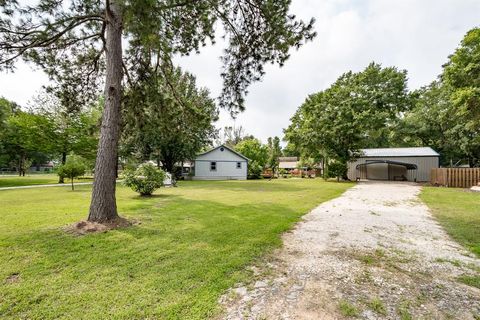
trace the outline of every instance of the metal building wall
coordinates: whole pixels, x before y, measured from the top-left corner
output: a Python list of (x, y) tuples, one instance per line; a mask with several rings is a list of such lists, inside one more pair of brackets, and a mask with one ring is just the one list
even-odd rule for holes
[(347, 174), (350, 180), (356, 180), (357, 176), (357, 172), (356, 168), (357, 164), (365, 163), (369, 161), (376, 160), (388, 160), (416, 164), (418, 168), (417, 170), (407, 170), (407, 177), (409, 181), (414, 181), (416, 173), (418, 183), (420, 182), (430, 181), (430, 173), (432, 168), (439, 168), (439, 158), (437, 157), (421, 156), (423, 157), (363, 157), (359, 158), (355, 161), (349, 162), (348, 167), (348, 172)]

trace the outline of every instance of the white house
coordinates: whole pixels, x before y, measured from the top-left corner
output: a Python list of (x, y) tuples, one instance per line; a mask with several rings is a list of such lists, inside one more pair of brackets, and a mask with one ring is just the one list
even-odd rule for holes
[(248, 158), (228, 147), (224, 145), (221, 145), (197, 156), (194, 162), (194, 173), (193, 180), (246, 180), (247, 178)]
[(408, 148), (393, 148), (361, 149), (361, 156), (348, 164), (348, 179), (353, 180), (365, 179), (374, 180), (397, 180), (420, 181), (429, 181), (431, 169), (439, 167), (439, 154), (430, 147), (412, 147)]

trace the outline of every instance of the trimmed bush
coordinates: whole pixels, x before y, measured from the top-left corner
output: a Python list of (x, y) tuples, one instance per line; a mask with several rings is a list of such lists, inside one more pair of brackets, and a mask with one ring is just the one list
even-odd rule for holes
[(73, 180), (76, 178), (85, 174), (87, 168), (85, 160), (81, 157), (76, 155), (70, 155), (67, 159), (66, 163), (58, 167), (57, 172), (58, 175), (63, 178), (69, 178), (71, 181), (71, 186), (73, 192), (74, 186)]
[(128, 170), (124, 171), (124, 184), (129, 187), (134, 191), (140, 193), (141, 196), (148, 196), (152, 194), (155, 190), (163, 186), (163, 182), (165, 177), (165, 172), (152, 164), (148, 163), (140, 165), (136, 170)]

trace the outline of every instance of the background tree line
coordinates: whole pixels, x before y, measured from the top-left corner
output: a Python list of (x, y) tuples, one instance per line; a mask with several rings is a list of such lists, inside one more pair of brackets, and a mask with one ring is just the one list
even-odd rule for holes
[(99, 118), (101, 111), (101, 103), (83, 107), (75, 111), (68, 112), (59, 104), (59, 100), (52, 95), (42, 94), (34, 100), (33, 105), (29, 110), (25, 110), (15, 103), (3, 98), (0, 99), (0, 167), (4, 170), (16, 170), (19, 175), (24, 175), (31, 165), (40, 165), (52, 160), (57, 160), (61, 163), (65, 163), (69, 154), (74, 153), (85, 158), (92, 164), (95, 160), (95, 152), (98, 139)]
[(444, 65), (442, 74), (430, 84), (417, 90), (409, 91), (407, 84), (407, 71), (372, 63), (362, 71), (355, 73), (350, 71), (340, 76), (329, 88), (309, 96), (299, 108), (291, 119), (291, 124), (284, 131), (288, 149), (305, 157), (319, 161), (323, 160), (335, 168), (336, 174), (344, 176), (346, 172), (346, 163), (359, 155), (360, 149), (365, 148), (420, 146), (429, 146), (441, 153), (441, 165), (457, 164), (480, 165), (480, 28), (474, 28), (466, 34), (460, 45)]

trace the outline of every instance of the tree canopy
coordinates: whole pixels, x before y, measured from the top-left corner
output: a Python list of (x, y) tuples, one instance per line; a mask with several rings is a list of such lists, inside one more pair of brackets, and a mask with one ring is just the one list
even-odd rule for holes
[(393, 67), (382, 68), (379, 64), (372, 63), (359, 73), (350, 72), (341, 75), (334, 84), (325, 90), (311, 95), (306, 100), (299, 108), (292, 118), (290, 126), (285, 130), (285, 139), (291, 144), (298, 148), (303, 155), (314, 158), (316, 162), (327, 157), (341, 162), (345, 162), (355, 157), (360, 148), (376, 146), (388, 146), (392, 128), (398, 120), (398, 114), (408, 109), (409, 105), (406, 71), (400, 71)]
[(282, 155), (282, 149), (280, 145), (280, 141), (279, 137), (275, 136), (276, 137), (269, 137), (267, 142), (268, 152), (268, 160), (267, 162), (269, 169), (270, 167), (275, 174), (278, 170), (279, 164), (279, 159)]
[(76, 65), (86, 82), (100, 74), (105, 74), (105, 104), (96, 163), (89, 220), (99, 222), (117, 218), (115, 191), (116, 168), (120, 133), (120, 109), (123, 87), (122, 82), (124, 74), (129, 78), (129, 69), (140, 58), (145, 61), (160, 61), (160, 67), (172, 69), (171, 58), (177, 54), (187, 54), (198, 51), (209, 42), (214, 42), (217, 22), (221, 23), (228, 46), (224, 51), (222, 76), (224, 85), (219, 101), (219, 105), (233, 112), (244, 109), (244, 97), (250, 84), (260, 79), (264, 73), (263, 65), (270, 62), (283, 65), (290, 55), (290, 48), (297, 48), (314, 37), (313, 20), (306, 23), (289, 14), (290, 0), (212, 1), (178, 1), (174, 0), (154, 1), (132, 1), (128, 2), (117, 0), (96, 1), (90, 0), (73, 0), (66, 4), (61, 1), (41, 0), (34, 6), (22, 5), (13, 0), (0, 1), (0, 68), (12, 68), (16, 59), (21, 57), (34, 62), (44, 68), (52, 78), (57, 79), (64, 75), (68, 65)]
[(267, 164), (268, 158), (268, 147), (262, 144), (261, 141), (255, 138), (251, 138), (240, 141), (235, 147), (236, 152), (237, 151), (249, 159), (248, 168), (248, 177), (256, 179), (260, 178), (261, 175)]
[(438, 79), (430, 84), (412, 93), (412, 109), (406, 112), (396, 131), (396, 141), (411, 146), (430, 146), (440, 152), (442, 165), (457, 164), (468, 164), (472, 166), (480, 166), (480, 28), (474, 28), (466, 34), (460, 45), (450, 57)]
[(373, 63), (360, 73), (347, 72), (326, 90), (310, 95), (300, 107), (291, 119), (291, 124), (285, 131), (285, 139), (288, 143), (286, 152), (290, 154), (296, 153), (319, 159), (323, 158), (330, 159), (332, 163), (343, 163), (354, 158), (360, 148), (369, 148), (411, 146), (429, 146), (440, 152), (442, 165), (457, 164), (480, 165), (480, 28), (474, 28), (467, 33), (457, 49), (449, 58), (437, 80), (428, 85), (414, 91), (408, 92), (406, 71), (400, 71), (395, 68), (383, 68), (377, 64)]
[[(153, 74), (149, 77), (138, 82), (128, 90), (123, 114), (124, 128), (121, 149), (123, 154), (127, 156), (133, 154), (139, 160), (155, 159), (163, 164), (163, 168), (173, 174), (175, 163), (193, 159), (198, 152), (215, 138), (217, 133), (214, 124), (218, 117), (218, 110), (207, 89), (203, 88), (197, 88), (194, 76), (177, 68), (173, 73), (166, 75), (159, 72)], [(170, 91), (169, 86), (175, 87), (175, 92)]]

